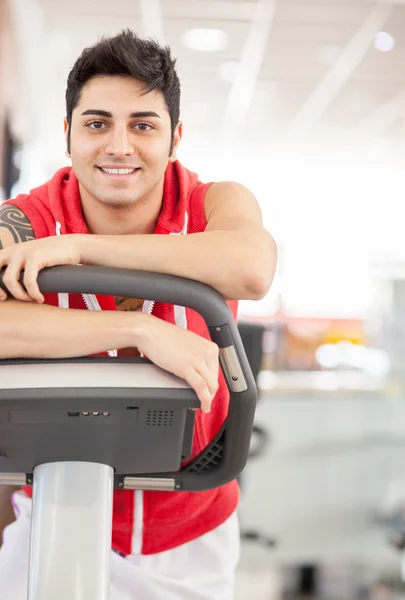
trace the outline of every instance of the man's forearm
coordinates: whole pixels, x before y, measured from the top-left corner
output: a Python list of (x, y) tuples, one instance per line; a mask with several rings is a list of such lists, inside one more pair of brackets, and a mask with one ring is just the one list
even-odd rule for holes
[(0, 359), (13, 358), (70, 358), (97, 354), (112, 349), (136, 346), (138, 336), (145, 326), (148, 315), (141, 313), (134, 313), (107, 311), (89, 311), (59, 308), (53, 306), (30, 303), (10, 299), (0, 303)]
[(258, 235), (252, 232), (227, 231), (210, 231), (182, 236), (156, 235), (135, 235), (117, 236), (91, 235), (83, 236), (80, 244), (83, 249), (82, 263), (165, 273), (197, 280), (214, 288), (227, 299), (259, 299), (267, 292), (273, 278), (276, 264), (276, 249), (272, 238), (266, 233)]

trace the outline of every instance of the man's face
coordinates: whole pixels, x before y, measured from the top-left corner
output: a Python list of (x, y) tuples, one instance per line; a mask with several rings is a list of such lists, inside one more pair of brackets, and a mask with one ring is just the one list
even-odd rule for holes
[[(145, 94), (145, 87), (143, 83), (131, 78), (106, 76), (98, 76), (88, 81), (82, 90), (80, 100), (73, 112), (70, 136), (71, 145), (70, 154), (74, 171), (84, 192), (103, 204), (116, 207), (129, 206), (152, 193), (161, 184), (168, 163), (171, 144), (171, 121), (162, 93), (155, 91)], [(181, 124), (175, 128), (174, 147), (170, 160), (174, 160), (176, 149), (181, 138)], [(67, 135), (67, 122), (64, 129)]]

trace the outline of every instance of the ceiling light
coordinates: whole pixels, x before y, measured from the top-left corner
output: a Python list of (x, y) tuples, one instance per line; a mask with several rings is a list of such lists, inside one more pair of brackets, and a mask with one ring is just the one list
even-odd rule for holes
[(382, 52), (389, 52), (394, 48), (395, 44), (395, 40), (393, 36), (386, 32), (379, 32), (375, 35), (374, 42), (374, 48)]
[(197, 28), (195, 29), (186, 30), (181, 37), (182, 44), (189, 49), (201, 51), (212, 52), (220, 51), (226, 48), (228, 41), (228, 37), (224, 30), (207, 28)]

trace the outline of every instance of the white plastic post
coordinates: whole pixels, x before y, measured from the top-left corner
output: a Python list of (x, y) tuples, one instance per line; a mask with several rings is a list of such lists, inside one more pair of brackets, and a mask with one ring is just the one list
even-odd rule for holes
[(113, 469), (109, 466), (93, 463), (71, 462), (61, 462), (42, 465), (34, 469), (33, 492), (33, 510), (31, 532), (28, 600), (108, 600), (109, 594), (111, 542), (112, 530), (112, 510), (114, 479)]

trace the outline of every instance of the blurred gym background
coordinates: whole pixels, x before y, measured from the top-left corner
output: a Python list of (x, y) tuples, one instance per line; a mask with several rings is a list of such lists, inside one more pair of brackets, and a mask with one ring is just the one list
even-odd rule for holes
[(402, 577), (402, 552), (405, 545), (405, 246), (403, 232), (405, 173), (405, 0), (97, 0), (0, 0), (0, 200), (40, 184), (65, 163), (63, 129), (65, 83), (67, 74), (81, 50), (104, 34), (114, 34), (126, 27), (171, 46), (182, 82), (182, 115), (186, 132), (179, 158), (205, 180), (232, 179), (247, 185), (258, 196), (266, 226), (276, 238), (279, 249), (279, 266), (272, 290), (261, 302), (241, 302), (240, 327), (258, 382), (260, 395), (250, 460), (241, 480), (243, 498), (240, 513), (244, 549), (238, 575), (237, 598), (257, 600), (311, 598), (334, 600), (382, 600), (405, 598), (405, 587)]

